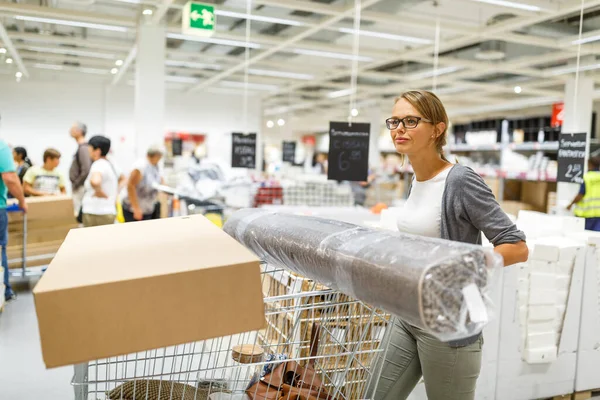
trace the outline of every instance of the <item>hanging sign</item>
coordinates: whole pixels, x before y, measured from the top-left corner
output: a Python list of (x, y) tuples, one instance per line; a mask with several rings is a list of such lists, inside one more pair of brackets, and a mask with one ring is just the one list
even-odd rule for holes
[(329, 148), (328, 179), (340, 181), (367, 181), (368, 175), (368, 171), (370, 123), (352, 123), (351, 125), (346, 122), (330, 122), (329, 137)]
[(573, 134), (567, 133), (560, 134), (558, 157), (558, 171), (557, 182), (579, 183), (583, 183), (583, 177), (585, 169), (586, 143), (587, 137), (587, 133), (577, 133)]
[(295, 163), (296, 146), (296, 142), (294, 141), (283, 141), (282, 150), (282, 156), (283, 162), (289, 162), (293, 164)]
[(247, 134), (237, 133), (232, 133), (232, 168), (245, 168), (252, 169), (256, 168), (256, 159), (257, 137), (256, 133)]
[(175, 156), (181, 156), (183, 152), (183, 143), (182, 139), (178, 138), (174, 138), (171, 143), (172, 149), (172, 155)]

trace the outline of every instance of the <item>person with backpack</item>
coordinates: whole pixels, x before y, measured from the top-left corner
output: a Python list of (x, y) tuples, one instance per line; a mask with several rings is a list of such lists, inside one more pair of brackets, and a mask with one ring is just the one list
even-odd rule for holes
[(72, 186), (72, 195), (74, 207), (74, 214), (77, 217), (81, 211), (81, 206), (82, 200), (85, 190), (83, 186), (88, 176), (92, 161), (89, 154), (85, 137), (87, 132), (87, 126), (80, 122), (75, 122), (70, 129), (70, 136), (77, 142), (78, 148), (74, 156), (70, 167), (69, 176)]
[(99, 226), (113, 224), (115, 220), (117, 211), (116, 204), (119, 182), (119, 175), (114, 167), (107, 158), (110, 149), (111, 143), (109, 138), (102, 136), (93, 136), (88, 142), (88, 150), (90, 158), (92, 162), (89, 173), (84, 183), (84, 193), (82, 201), (82, 221), (84, 227)]

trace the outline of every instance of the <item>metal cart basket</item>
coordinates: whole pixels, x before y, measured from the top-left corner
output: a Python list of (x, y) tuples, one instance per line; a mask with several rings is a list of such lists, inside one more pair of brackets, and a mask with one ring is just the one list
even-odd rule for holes
[[(272, 372), (279, 367), (294, 365), (295, 373), (312, 367), (315, 373), (309, 388), (318, 392), (319, 399), (368, 399), (367, 386), (371, 389), (376, 386), (379, 373), (376, 360), (385, 354), (387, 343), (382, 342), (389, 315), (380, 310), (283, 269), (274, 268), (264, 264), (261, 268), (267, 325), (263, 330), (153, 350), (76, 365), (72, 382), (76, 400), (117, 399), (155, 400), (227, 400), (246, 400), (255, 398), (253, 391), (259, 381), (272, 385), (270, 390), (276, 390)], [(190, 318), (202, 318), (202, 315), (190, 315)]]

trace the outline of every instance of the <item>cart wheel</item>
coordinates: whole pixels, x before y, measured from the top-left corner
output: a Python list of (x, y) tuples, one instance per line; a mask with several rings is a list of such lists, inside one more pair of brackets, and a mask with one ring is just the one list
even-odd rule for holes
[(261, 362), (263, 360), (264, 350), (262, 347), (254, 344), (246, 344), (242, 345), (237, 345), (232, 348), (232, 357), (234, 361), (244, 364), (249, 364)]

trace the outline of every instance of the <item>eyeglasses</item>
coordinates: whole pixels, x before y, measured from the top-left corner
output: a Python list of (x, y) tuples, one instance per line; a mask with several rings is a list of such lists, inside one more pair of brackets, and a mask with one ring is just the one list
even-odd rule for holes
[(405, 129), (413, 129), (417, 127), (420, 121), (431, 123), (431, 121), (420, 117), (408, 116), (402, 119), (393, 117), (386, 120), (386, 125), (389, 130), (393, 130), (398, 128), (401, 122)]

